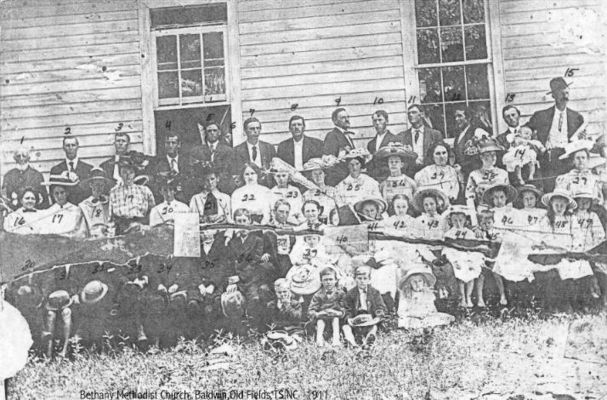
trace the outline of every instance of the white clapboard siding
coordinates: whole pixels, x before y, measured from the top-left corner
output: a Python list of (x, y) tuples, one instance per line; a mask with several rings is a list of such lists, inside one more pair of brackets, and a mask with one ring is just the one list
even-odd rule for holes
[[(341, 98), (340, 105), (348, 109), (352, 126), (362, 144), (374, 134), (371, 121), (373, 111), (384, 108), (390, 115), (390, 128), (394, 133), (403, 129), (406, 118), (402, 52), (403, 48), (399, 4), (398, 0), (298, 0), (261, 1), (253, 0), (238, 2), (239, 18), (242, 106), (244, 119), (252, 114), (261, 120), (263, 139), (275, 144), (288, 137), (288, 119), (296, 114), (306, 117), (306, 130), (309, 135), (322, 139), (332, 127), (331, 113)], [(240, 142), (244, 138), (234, 138)]]
[[(504, 79), (504, 93), (514, 93), (515, 97), (512, 103), (520, 108), (524, 123), (537, 110), (545, 109), (553, 105), (553, 100), (549, 92), (549, 80), (558, 76), (564, 76), (568, 68), (578, 68), (574, 75), (565, 79), (571, 83), (569, 107), (581, 113), (589, 123), (588, 130), (592, 132), (603, 132), (607, 124), (606, 108), (605, 63), (605, 49), (599, 10), (603, 3), (599, 0), (500, 0), (501, 44), (503, 57)], [(502, 130), (506, 128), (500, 120)]]
[(0, 36), (0, 107), (2, 114), (0, 129), (2, 144), (0, 172), (4, 173), (13, 167), (12, 152), (23, 140), (23, 145), (32, 149), (32, 164), (45, 173), (64, 157), (61, 146), (66, 127), (79, 138), (81, 147), (79, 155), (88, 162), (97, 164), (113, 152), (113, 135), (119, 124), (123, 124), (122, 130), (130, 134), (134, 149), (141, 149), (143, 138), (142, 130), (140, 44), (137, 5), (137, 0), (7, 0), (0, 5), (2, 30)]

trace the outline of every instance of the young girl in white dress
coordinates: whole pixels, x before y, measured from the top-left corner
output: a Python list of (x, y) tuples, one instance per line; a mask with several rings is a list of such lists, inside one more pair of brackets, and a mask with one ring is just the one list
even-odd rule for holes
[(413, 203), (418, 212), (422, 212), (420, 216), (416, 218), (421, 230), (421, 237), (431, 240), (441, 240), (448, 228), (448, 224), (445, 217), (441, 214), (449, 207), (449, 201), (446, 195), (441, 191), (434, 189), (424, 189), (416, 192)]
[(250, 212), (251, 218), (254, 222), (261, 224), (267, 224), (270, 222), (271, 210), (271, 205), (273, 196), (271, 191), (266, 187), (259, 184), (258, 179), (261, 172), (258, 166), (252, 163), (245, 163), (242, 169), (242, 177), (245, 184), (233, 192), (231, 198), (231, 209), (236, 210), (240, 208), (246, 209)]
[(387, 162), (388, 168), (390, 174), (380, 185), (380, 189), (383, 199), (389, 204), (395, 195), (404, 195), (409, 198), (413, 198), (413, 194), (416, 190), (416, 185), (415, 181), (403, 173), (402, 170), (406, 163), (415, 160), (415, 154), (391, 143), (389, 146), (381, 148), (374, 156), (374, 160), (381, 162)]
[(519, 210), (519, 217), (518, 230), (539, 230), (539, 223), (546, 214), (546, 209), (538, 207), (541, 203), (540, 203), (543, 193), (533, 185), (523, 185), (518, 188), (519, 196), (518, 194)]
[[(442, 252), (443, 256), (450, 262), (453, 267), (453, 271), (458, 283), (460, 298), (460, 306), (469, 308), (473, 306), (471, 297), (474, 287), (475, 281), (480, 275), (486, 260), (484, 255), (478, 252), (457, 250), (450, 247), (445, 246)], [(447, 217), (451, 228), (444, 235), (444, 239), (475, 239), (476, 235), (469, 227), (471, 215), (473, 211), (466, 206), (456, 205), (452, 205), (447, 212)]]
[(323, 224), (328, 224), (330, 220), (330, 216), (333, 210), (337, 207), (335, 202), (336, 192), (334, 187), (330, 186), (325, 183), (325, 175), (324, 168), (326, 168), (326, 164), (319, 158), (313, 158), (304, 164), (304, 170), (302, 171), (319, 189), (309, 189), (303, 193), (303, 197), (304, 201), (310, 200), (314, 200), (319, 203), (323, 210), (319, 218)]
[[(508, 172), (515, 172), (519, 186), (535, 179), (536, 167), (540, 167), (537, 158), (538, 154), (543, 154), (546, 150), (542, 143), (538, 140), (533, 138), (533, 129), (526, 125), (522, 125), (517, 134), (509, 134), (507, 138), (511, 145), (507, 152), (503, 156), (502, 161)], [(528, 175), (523, 180), (522, 171), (526, 165), (528, 169)]]
[(352, 206), (359, 201), (365, 198), (372, 197), (382, 197), (379, 188), (379, 183), (361, 171), (365, 164), (365, 160), (363, 156), (356, 156), (358, 157), (347, 158), (347, 163), (349, 170), (349, 175), (336, 185), (336, 202), (338, 206), (348, 205)]

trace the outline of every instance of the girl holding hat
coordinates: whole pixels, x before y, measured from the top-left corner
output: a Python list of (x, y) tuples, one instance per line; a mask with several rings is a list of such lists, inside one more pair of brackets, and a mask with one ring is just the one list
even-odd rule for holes
[(466, 201), (469, 207), (475, 208), (481, 201), (485, 190), (492, 186), (499, 184), (509, 184), (508, 173), (504, 170), (496, 167), (498, 152), (503, 151), (502, 147), (498, 145), (495, 141), (489, 139), (481, 142), (479, 146), (480, 159), (482, 163), (482, 167), (471, 172), (466, 185), (465, 194)]
[(303, 193), (303, 197), (304, 201), (310, 200), (314, 200), (319, 203), (323, 210), (319, 218), (323, 224), (328, 224), (331, 212), (337, 208), (335, 201), (336, 192), (334, 187), (330, 186), (325, 183), (325, 175), (324, 168), (327, 167), (321, 158), (313, 158), (304, 164), (304, 170), (302, 171), (319, 189), (309, 189)]
[(303, 199), (300, 190), (296, 187), (292, 185), (289, 185), (289, 179), (290, 175), (288, 170), (279, 170), (274, 173), (274, 178), (277, 184), (271, 190), (273, 196), (272, 205), (272, 209), (277, 200), (281, 199), (286, 201), (291, 205), (290, 214), (288, 218), (288, 222), (293, 225), (298, 225), (304, 222), (305, 219), (300, 210), (301, 210), (303, 203)]
[(434, 189), (423, 189), (415, 193), (413, 204), (417, 211), (422, 214), (416, 218), (421, 230), (421, 237), (431, 240), (442, 240), (444, 235), (448, 228), (447, 220), (442, 214), (449, 205), (447, 196), (441, 191)]
[(109, 199), (106, 194), (111, 186), (113, 186), (113, 181), (105, 176), (105, 172), (100, 168), (93, 168), (90, 172), (89, 177), (81, 182), (82, 185), (89, 185), (92, 195), (81, 202), (79, 206), (83, 214), (91, 237), (96, 238), (100, 238), (107, 237), (110, 233), (110, 220)]
[(38, 233), (38, 228), (37, 221), (44, 216), (44, 211), (40, 211), (35, 208), (38, 200), (38, 195), (35, 189), (28, 187), (22, 191), (20, 201), (22, 207), (11, 213), (4, 219), (3, 227), (5, 231), (18, 234), (34, 234)]
[(252, 220), (263, 225), (269, 223), (271, 214), (271, 200), (273, 197), (272, 192), (266, 187), (259, 184), (258, 181), (260, 170), (258, 166), (252, 163), (246, 163), (241, 171), (242, 178), (245, 184), (233, 192), (231, 198), (231, 209), (234, 210), (241, 208), (247, 209), (250, 212)]
[(432, 188), (444, 191), (452, 202), (458, 198), (460, 190), (460, 184), (463, 180), (463, 176), (454, 168), (448, 164), (450, 155), (450, 149), (446, 144), (439, 142), (430, 148), (428, 152), (428, 156), (433, 159), (433, 164), (426, 166), (415, 175), (415, 181), (418, 187), (423, 189)]
[(365, 162), (364, 154), (352, 153), (350, 155), (346, 155), (346, 159), (349, 171), (349, 175), (340, 182), (336, 187), (336, 202), (339, 207), (345, 205), (354, 206), (358, 201), (368, 197), (382, 197), (380, 191), (378, 182), (362, 172)]
[(354, 206), (354, 209), (361, 220), (362, 224), (372, 224), (382, 220), (383, 219), (383, 215), (387, 207), (386, 202), (381, 198), (370, 197), (359, 200)]
[(392, 144), (382, 148), (375, 154), (374, 159), (387, 162), (388, 171), (390, 175), (381, 183), (379, 187), (383, 198), (389, 204), (393, 197), (398, 194), (406, 195), (411, 199), (416, 189), (416, 182), (402, 172), (404, 166), (411, 163), (415, 163), (416, 155), (414, 152), (399, 147)]
[[(475, 281), (480, 275), (486, 260), (484, 255), (478, 252), (457, 250), (449, 247), (444, 247), (442, 251), (443, 256), (450, 262), (453, 267), (453, 271), (458, 283), (460, 298), (460, 306), (470, 308), (473, 306), (471, 297), (474, 287)], [(469, 207), (460, 205), (452, 205), (447, 212), (447, 218), (449, 222), (450, 228), (445, 234), (443, 238), (456, 240), (467, 239), (475, 239), (476, 235), (469, 227), (473, 211)], [(478, 302), (482, 302), (481, 298)]]
[(45, 217), (38, 221), (39, 231), (40, 234), (55, 234), (77, 239), (85, 239), (88, 235), (88, 229), (81, 209), (77, 206), (68, 202), (69, 193), (67, 188), (77, 184), (61, 177), (51, 176), (49, 182), (45, 183), (50, 186), (50, 191), (51, 197), (54, 203), (50, 208), (45, 211)]
[(518, 188), (519, 217), (521, 225), (530, 230), (537, 230), (539, 223), (544, 217), (546, 214), (546, 210), (539, 207), (543, 193), (533, 185), (523, 185)]

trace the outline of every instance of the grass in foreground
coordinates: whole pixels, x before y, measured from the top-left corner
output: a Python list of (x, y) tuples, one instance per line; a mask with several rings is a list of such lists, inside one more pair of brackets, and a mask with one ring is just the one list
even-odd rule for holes
[[(145, 354), (128, 347), (102, 354), (78, 353), (73, 360), (55, 361), (33, 360), (11, 383), (8, 399), (79, 399), (81, 390), (102, 392), (120, 389), (155, 392), (160, 399), (160, 391), (186, 391), (194, 397), (194, 390), (215, 391), (245, 390), (244, 399), (248, 390), (265, 390), (286, 389), (297, 390), (297, 398), (367, 399), (510, 399), (553, 398), (551, 394), (568, 394), (577, 399), (607, 399), (607, 365), (564, 358), (566, 350), (568, 356), (603, 355), (603, 362), (607, 357), (607, 350), (603, 335), (607, 326), (607, 316), (603, 314), (553, 317), (543, 320), (533, 316), (523, 319), (466, 319), (427, 335), (393, 331), (381, 336), (370, 352), (362, 353), (355, 350), (319, 348), (308, 342), (283, 357), (274, 357), (263, 350), (257, 342), (245, 344), (227, 340), (238, 349), (229, 369), (204, 371), (210, 360), (205, 350), (194, 343), (181, 341), (176, 347), (167, 350), (151, 349)], [(574, 344), (566, 345), (570, 323), (584, 326), (588, 334)]]

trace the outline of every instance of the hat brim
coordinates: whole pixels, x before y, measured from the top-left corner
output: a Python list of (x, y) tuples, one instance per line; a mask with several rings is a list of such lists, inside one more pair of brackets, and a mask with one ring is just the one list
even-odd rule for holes
[(550, 201), (555, 197), (559, 197), (564, 198), (569, 202), (568, 207), (572, 209), (578, 208), (577, 207), (577, 203), (571, 196), (566, 193), (560, 192), (553, 192), (545, 194), (541, 197), (542, 205), (543, 203), (546, 207), (550, 207)]
[(418, 154), (412, 151), (403, 149), (386, 148), (382, 149), (380, 148), (373, 157), (377, 160), (387, 160), (388, 158), (393, 156), (401, 158), (404, 162), (408, 162), (416, 160), (418, 158)]
[(85, 179), (80, 182), (81, 185), (87, 185), (91, 182), (96, 181), (103, 181), (106, 186), (111, 185), (112, 185), (116, 182), (112, 179), (108, 178), (104, 176), (93, 176), (95, 177), (90, 177)]
[[(562, 91), (562, 89), (570, 87), (573, 83), (574, 82), (568, 83), (565, 81), (565, 87), (561, 89)], [(546, 95), (551, 94), (555, 91), (552, 88), (550, 91), (546, 92)]]
[[(244, 299), (242, 294), (236, 295), (235, 294), (223, 293), (221, 297), (221, 301), (222, 313), (227, 317), (238, 317), (241, 315), (235, 315), (236, 313), (232, 313), (232, 310), (236, 307), (238, 308), (238, 313), (244, 313)], [(231, 301), (231, 298), (235, 296), (237, 297), (237, 301)], [(235, 307), (231, 307), (231, 304), (235, 306)]]
[(486, 204), (492, 204), (490, 197), (494, 191), (502, 189), (506, 194), (507, 199), (507, 203), (512, 203), (517, 199), (518, 195), (518, 191), (513, 186), (504, 184), (498, 184), (489, 188), (483, 193), (482, 202)]
[(570, 146), (565, 148), (565, 153), (559, 156), (559, 160), (564, 160), (570, 157), (576, 153), (580, 151), (585, 151), (589, 152), (594, 146), (594, 142), (590, 140), (579, 140), (568, 144)]
[(387, 208), (387, 204), (386, 203), (383, 199), (377, 198), (369, 198), (358, 201), (354, 206), (355, 211), (359, 214), (361, 214), (361, 211), (364, 204), (370, 202), (376, 204), (379, 210), (379, 214), (383, 214)]
[(88, 299), (85, 293), (82, 290), (80, 297), (83, 303), (88, 304), (94, 304), (98, 302), (104, 298), (107, 293), (109, 289), (107, 285), (105, 283), (101, 282), (102, 287), (102, 291), (100, 292), (98, 296), (92, 299)]
[(502, 147), (497, 145), (492, 145), (494, 144), (484, 147), (479, 147), (479, 154), (481, 154), (494, 151), (497, 152), (502, 152), (506, 150)]
[(540, 201), (541, 199), (544, 194), (543, 192), (532, 185), (525, 185), (518, 187), (518, 197), (520, 198), (523, 192), (533, 192)]
[[(66, 290), (58, 290), (53, 292), (48, 296), (45, 308), (50, 311), (56, 311), (60, 309), (66, 308), (71, 306), (73, 302), (73, 299)], [(58, 301), (62, 301), (64, 304), (52, 305), (49, 303), (52, 299), (53, 295), (56, 295)], [(67, 295), (67, 299), (65, 298)]]
[(450, 205), (450, 201), (446, 193), (437, 189), (433, 188), (428, 188), (419, 190), (414, 194), (413, 199), (413, 205), (415, 209), (419, 212), (423, 212), (423, 198), (429, 195), (433, 195), (440, 199), (442, 199), (445, 207), (447, 207)]
[(408, 270), (407, 270), (405, 275), (399, 280), (398, 286), (400, 290), (405, 290), (409, 281), (414, 275), (419, 274), (423, 276), (427, 283), (430, 288), (434, 287), (437, 281), (434, 275), (429, 269), (425, 268), (418, 267), (414, 267)]
[(366, 327), (376, 325), (380, 322), (381, 322), (381, 319), (377, 317), (372, 318), (369, 320), (365, 320), (367, 321), (357, 323), (356, 320), (357, 316), (352, 318), (348, 318), (348, 324), (353, 327)]

